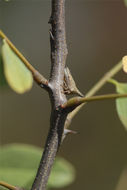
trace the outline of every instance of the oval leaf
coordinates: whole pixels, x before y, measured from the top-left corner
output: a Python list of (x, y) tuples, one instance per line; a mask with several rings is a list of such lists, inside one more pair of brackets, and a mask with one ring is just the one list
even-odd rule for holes
[(14, 53), (5, 40), (3, 40), (2, 51), (2, 55), (4, 66), (4, 71), (6, 79), (8, 83), (13, 90), (18, 93), (23, 93), (31, 89), (33, 81), (33, 78), (31, 73), (24, 64), (15, 53)]
[[(9, 144), (11, 145), (6, 145), (2, 147), (0, 147), (0, 181), (4, 181), (15, 186), (23, 187), (27, 189), (30, 189), (36, 174), (37, 170), (41, 157), (42, 153), (42, 149), (33, 146), (21, 144)], [(51, 176), (48, 183), (48, 187), (52, 188), (63, 187), (70, 184), (74, 179), (74, 170), (71, 164), (62, 158), (57, 158), (54, 164)], [(1, 190), (5, 188), (0, 188)]]
[[(127, 98), (117, 98), (116, 101), (116, 106), (118, 115), (120, 119), (126, 130), (127, 130)], [(123, 94), (127, 93), (127, 83), (120, 83), (113, 79), (111, 79), (112, 83), (116, 86), (116, 89), (117, 93)]]

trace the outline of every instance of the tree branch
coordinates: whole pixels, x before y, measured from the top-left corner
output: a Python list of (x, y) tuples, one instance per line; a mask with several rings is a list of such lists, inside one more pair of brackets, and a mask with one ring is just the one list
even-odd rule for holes
[(60, 106), (63, 104), (67, 101), (66, 97), (64, 93), (63, 85), (64, 73), (65, 64), (66, 60), (67, 52), (66, 38), (65, 31), (65, 0), (52, 0), (52, 13), (49, 22), (51, 25), (50, 35), (51, 51), (51, 66), (50, 79), (48, 84), (49, 90), (50, 88), (49, 94), (51, 102), (52, 108), (50, 122), (50, 127), (42, 158), (38, 169), (36, 177), (31, 190), (45, 190), (48, 179), (56, 154), (61, 143), (63, 133), (64, 125), (67, 115), (68, 113)]
[[(35, 81), (41, 86), (44, 86), (48, 91), (51, 102), (52, 107), (50, 121), (50, 127), (43, 154), (40, 163), (35, 180), (34, 181), (31, 190), (46, 190), (46, 187), (51, 170), (56, 154), (62, 141), (64, 126), (67, 127), (69, 123), (69, 118), (71, 123), (71, 121), (74, 116), (85, 103), (83, 98), (74, 99), (79, 103), (75, 103), (77, 107), (73, 112), (71, 109), (71, 105), (73, 107), (74, 103), (72, 99), (68, 103), (66, 97), (64, 93), (64, 72), (67, 54), (66, 36), (65, 29), (65, 0), (52, 0), (52, 13), (49, 22), (51, 25), (50, 35), (51, 53), (51, 69), (49, 82), (32, 66), (16, 48), (5, 35), (1, 30), (0, 32), (0, 36), (5, 39), (10, 46), (13, 50), (20, 58), (32, 73)], [(103, 77), (86, 95), (85, 100), (86, 102), (86, 98), (94, 94), (107, 82), (107, 80), (117, 73), (122, 67), (121, 63), (116, 66)], [(71, 112), (69, 115), (68, 117), (69, 112)], [(65, 125), (65, 121), (67, 121), (66, 123)], [(81, 104), (80, 106), (77, 105)], [(70, 102), (72, 101), (72, 104)]]
[(20, 52), (14, 45), (7, 37), (0, 29), (0, 36), (3, 40), (4, 38), (8, 44), (15, 53), (22, 61), (28, 69), (32, 72), (34, 80), (42, 87), (47, 87), (48, 82), (45, 77), (44, 77), (30, 64), (27, 60)]
[(75, 108), (83, 103), (91, 102), (94, 101), (98, 101), (111, 99), (122, 98), (127, 98), (127, 94), (107, 94), (105, 95), (101, 95), (89, 97), (75, 97), (68, 100), (65, 104), (61, 105), (62, 108), (67, 109), (73, 109), (71, 110), (75, 109)]

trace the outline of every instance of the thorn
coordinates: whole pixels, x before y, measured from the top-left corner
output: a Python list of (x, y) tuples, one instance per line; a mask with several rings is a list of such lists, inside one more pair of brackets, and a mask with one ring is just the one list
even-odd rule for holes
[(72, 130), (66, 129), (65, 128), (63, 134), (62, 138), (62, 142), (68, 134), (77, 134), (78, 132)]
[(64, 129), (64, 133), (65, 135), (70, 134), (77, 134), (79, 132), (67, 129)]
[(49, 18), (48, 24), (51, 24), (53, 19), (52, 16)]
[(51, 39), (54, 40), (54, 37), (52, 33), (52, 32), (51, 28), (49, 31)]
[(83, 95), (78, 89), (74, 80), (68, 67), (65, 67), (64, 72), (64, 81), (65, 85), (64, 86), (64, 90), (65, 94), (77, 94), (82, 97)]

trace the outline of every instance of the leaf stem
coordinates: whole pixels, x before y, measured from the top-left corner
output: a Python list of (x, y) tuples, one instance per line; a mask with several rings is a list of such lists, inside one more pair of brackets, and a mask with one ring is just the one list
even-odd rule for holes
[(107, 82), (114, 84), (116, 87), (118, 83), (116, 80), (115, 80), (111, 78), (111, 80), (110, 78)]
[(6, 41), (10, 47), (15, 53), (22, 61), (25, 65), (32, 73), (35, 81), (40, 85), (45, 85), (47, 86), (48, 81), (31, 65), (28, 61), (21, 53), (14, 45), (2, 31), (1, 29), (0, 32), (0, 36), (1, 38), (6, 40)]
[(17, 187), (11, 185), (3, 181), (0, 181), (0, 186), (2, 186), (8, 189), (13, 190), (17, 190)]
[(127, 97), (127, 94), (104, 94), (106, 95), (102, 95), (87, 97), (77, 97), (71, 98), (71, 99), (67, 101), (68, 102), (64, 104), (63, 103), (62, 108), (67, 108), (71, 109), (69, 108), (74, 108), (78, 106), (83, 103), (88, 102), (97, 101), (110, 99), (123, 98)]
[(121, 61), (119, 62), (105, 74), (104, 75), (91, 89), (87, 92), (86, 97), (89, 97), (93, 95), (97, 92), (106, 84), (108, 80), (118, 73), (122, 68), (122, 62)]

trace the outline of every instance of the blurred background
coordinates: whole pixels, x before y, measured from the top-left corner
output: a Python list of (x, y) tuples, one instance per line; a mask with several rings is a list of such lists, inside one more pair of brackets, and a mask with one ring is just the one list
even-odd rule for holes
[[(70, 69), (81, 92), (85, 94), (99, 79), (106, 72), (118, 62), (123, 56), (127, 54), (127, 9), (122, 0), (66, 0), (66, 22), (67, 40), (69, 55), (68, 53), (67, 64)], [(77, 173), (75, 182), (70, 186), (62, 190), (75, 190), (79, 189), (96, 190), (123, 190), (127, 189), (127, 183), (125, 187), (117, 187), (120, 177), (127, 164), (127, 133), (121, 123), (117, 116), (116, 109), (114, 101), (105, 101), (103, 102), (96, 102), (87, 104), (74, 119), (71, 125), (71, 129), (78, 131), (78, 135), (69, 135), (65, 140), (61, 147), (59, 154), (71, 162), (75, 166)], [(50, 69), (50, 53), (49, 32), (50, 26), (48, 22), (51, 10), (51, 1), (47, 0), (12, 0), (8, 2), (0, 0), (0, 27), (17, 47), (21, 51), (34, 67), (36, 67), (44, 76), (49, 77)], [(24, 95), (19, 95), (8, 88), (0, 88), (0, 144), (5, 144), (14, 142), (32, 144), (43, 148), (45, 142), (49, 126), (50, 110), (50, 105), (47, 93), (40, 88), (34, 83), (32, 90)], [(116, 89), (110, 84), (106, 84), (97, 94), (112, 93)], [(122, 82), (127, 82), (127, 76), (121, 71), (116, 78)]]

